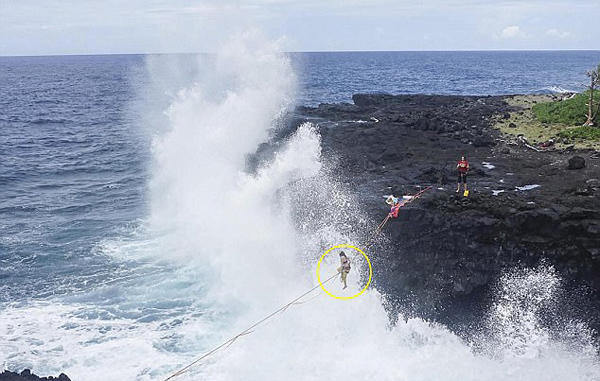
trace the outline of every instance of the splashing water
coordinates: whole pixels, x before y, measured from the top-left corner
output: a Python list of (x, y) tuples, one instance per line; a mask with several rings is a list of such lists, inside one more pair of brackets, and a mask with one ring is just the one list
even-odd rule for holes
[(551, 307), (560, 284), (553, 268), (542, 268), (537, 271), (533, 270), (516, 271), (502, 278), (499, 286), (497, 302), (491, 307), (489, 325), (493, 333), (490, 338), (497, 339), (489, 341), (494, 344), (494, 351), (502, 357), (517, 357), (534, 358), (539, 356), (540, 350), (549, 342), (550, 333), (542, 323), (540, 318), (543, 310)]
[[(525, 369), (521, 377), (529, 373), (531, 378), (544, 371), (536, 367), (544, 367), (553, 379), (560, 379), (560, 374), (565, 379), (574, 379), (573, 374), (581, 374), (582, 379), (594, 379), (598, 373), (597, 350), (593, 344), (593, 333), (581, 322), (561, 319), (556, 322), (551, 315), (557, 310), (561, 298), (559, 295), (561, 282), (554, 268), (543, 265), (535, 269), (516, 269), (505, 275), (500, 279), (495, 302), (489, 312), (487, 334), (481, 341), (488, 355), (499, 360), (520, 365)], [(539, 361), (541, 359), (552, 359), (552, 362)]]
[[(277, 46), (252, 33), (236, 37), (214, 57), (191, 60), (192, 70), (179, 70), (179, 62), (160, 62), (160, 57), (149, 58), (152, 81), (140, 104), (169, 105), (150, 112), (154, 156), (150, 216), (141, 229), (130, 236), (103, 243), (99, 251), (137, 269), (130, 278), (86, 293), (31, 306), (19, 306), (0, 312), (0, 321), (18, 322), (0, 327), (0, 335), (10, 340), (3, 346), (4, 362), (35, 367), (41, 372), (65, 371), (74, 379), (159, 380), (313, 286), (316, 260), (326, 248), (341, 243), (360, 244), (369, 233), (367, 227), (377, 225), (367, 220), (349, 189), (333, 175), (337, 168), (321, 155), (320, 136), (312, 124), (301, 125), (269, 162), (263, 163), (254, 175), (245, 172), (247, 158), (267, 139), (293, 104), (296, 79), (287, 58), (278, 52)], [(497, 351), (474, 349), (443, 326), (416, 319), (400, 319), (391, 326), (379, 292), (373, 288), (357, 299), (342, 302), (323, 295), (304, 304), (297, 305), (179, 378), (183, 380), (318, 380), (325, 379), (418, 381), (545, 380), (599, 380), (600, 368), (590, 337), (570, 328), (569, 333), (583, 344), (571, 347), (538, 322), (539, 305), (548, 305), (560, 283), (556, 275), (541, 269), (502, 278), (499, 302), (490, 311), (490, 324), (497, 328), (479, 338), (478, 348), (497, 347)], [(345, 292), (337, 281), (328, 285), (335, 293), (352, 295), (362, 287), (364, 264), (356, 263)], [(324, 273), (333, 273), (337, 264), (334, 257), (324, 262)]]

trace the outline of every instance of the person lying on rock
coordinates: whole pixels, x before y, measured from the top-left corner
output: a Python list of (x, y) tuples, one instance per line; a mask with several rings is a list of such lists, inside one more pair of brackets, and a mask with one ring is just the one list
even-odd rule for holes
[(412, 198), (412, 196), (402, 196), (402, 199), (395, 197), (391, 195), (386, 198), (386, 203), (391, 206), (390, 213), (387, 215), (390, 217), (397, 218), (398, 216), (399, 211), (400, 207), (404, 206), (406, 202)]
[(350, 262), (349, 258), (345, 255), (344, 250), (339, 253), (341, 265), (337, 270), (341, 275), (341, 281), (344, 285), (343, 289), (347, 289), (347, 276), (351, 268)]
[(392, 206), (388, 215), (390, 217), (397, 218), (398, 216), (399, 210), (401, 206), (401, 204), (402, 203), (398, 202)]
[(393, 206), (399, 202), (399, 199), (396, 197), (392, 195), (388, 195), (386, 199), (386, 203), (391, 206)]
[(458, 175), (458, 183), (456, 192), (458, 193), (460, 190), (461, 182), (464, 186), (464, 190), (466, 193), (467, 189), (467, 176), (469, 169), (469, 164), (464, 155), (463, 155), (457, 165)]

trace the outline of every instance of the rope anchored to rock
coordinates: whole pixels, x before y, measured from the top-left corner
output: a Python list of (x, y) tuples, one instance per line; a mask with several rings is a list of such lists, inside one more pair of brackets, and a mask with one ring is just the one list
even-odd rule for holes
[[(365, 250), (372, 246), (375, 242), (375, 238), (379, 235), (391, 217), (389, 213), (384, 219), (378, 226), (371, 237), (370, 237), (365, 246)], [(427, 191), (433, 188), (433, 186), (428, 186), (421, 190), (409, 199), (403, 202), (402, 207), (414, 201), (419, 198)]]

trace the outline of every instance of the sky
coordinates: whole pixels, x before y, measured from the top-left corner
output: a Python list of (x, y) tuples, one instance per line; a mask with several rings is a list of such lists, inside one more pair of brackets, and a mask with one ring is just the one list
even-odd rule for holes
[(32, 55), (203, 52), (215, 51), (227, 36), (248, 28), (259, 28), (270, 38), (279, 40), (287, 51), (441, 50), (600, 49), (600, 42), (597, 25), (600, 18), (600, 0), (319, 0), (29, 0), (0, 0), (0, 55)]

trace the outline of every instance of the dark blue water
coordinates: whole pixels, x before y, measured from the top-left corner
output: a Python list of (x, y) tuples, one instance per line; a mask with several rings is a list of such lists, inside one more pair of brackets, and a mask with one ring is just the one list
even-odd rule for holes
[(0, 302), (30, 297), (43, 297), (81, 287), (92, 274), (92, 282), (104, 281), (115, 275), (115, 270), (106, 259), (93, 253), (94, 245), (103, 238), (114, 234), (142, 214), (148, 146), (138, 132), (127, 110), (135, 84), (131, 82), (132, 66), (139, 65), (143, 57), (119, 56), (97, 56), (91, 57), (0, 58), (0, 200)]
[[(137, 55), (117, 55), (113, 56), (0, 57), (0, 288), (0, 303), (32, 297), (42, 297), (88, 287), (124, 275), (106, 257), (94, 254), (94, 247), (103, 239), (120, 234), (144, 215), (146, 208), (144, 196), (148, 172), (149, 142), (139, 127), (141, 117), (131, 105), (145, 79), (140, 74), (145, 58)], [(530, 93), (558, 89), (581, 89), (586, 71), (600, 61), (600, 51), (575, 52), (384, 52), (362, 53), (295, 53), (291, 55), (300, 81), (299, 104), (350, 101), (354, 92), (468, 94)]]
[(300, 97), (304, 104), (350, 101), (352, 94), (360, 92), (385, 92), (395, 94), (411, 94), (415, 93), (436, 94), (486, 95), (515, 94), (569, 90), (580, 90), (586, 79), (585, 72), (596, 66), (600, 61), (600, 51), (566, 51), (558, 52), (543, 51), (539, 52), (432, 52), (304, 53), (293, 56), (297, 66), (303, 90)]

